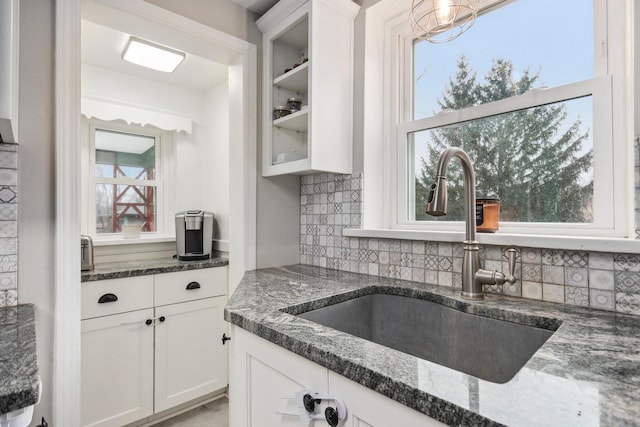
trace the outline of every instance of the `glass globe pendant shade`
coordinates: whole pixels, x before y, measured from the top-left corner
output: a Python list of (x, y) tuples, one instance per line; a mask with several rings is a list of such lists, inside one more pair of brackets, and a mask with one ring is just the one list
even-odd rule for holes
[(429, 41), (433, 43), (444, 43), (452, 40), (458, 37), (472, 26), (477, 16), (478, 6), (478, 0), (412, 0), (412, 5), (410, 13), (410, 19), (412, 31), (418, 38)]

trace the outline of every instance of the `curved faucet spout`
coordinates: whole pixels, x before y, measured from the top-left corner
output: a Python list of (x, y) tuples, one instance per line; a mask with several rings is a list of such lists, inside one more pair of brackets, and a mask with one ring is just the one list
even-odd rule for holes
[(497, 271), (482, 270), (479, 253), (479, 245), (476, 239), (475, 204), (475, 175), (472, 162), (467, 154), (461, 148), (449, 148), (439, 155), (436, 167), (436, 174), (428, 198), (426, 213), (436, 216), (447, 215), (447, 184), (446, 176), (449, 163), (453, 157), (458, 158), (462, 166), (464, 174), (464, 201), (466, 236), (463, 246), (462, 287), (462, 298), (478, 300), (483, 298), (483, 284), (500, 284), (508, 283), (513, 284), (515, 280), (516, 250), (512, 248), (508, 249), (509, 269), (509, 276)]
[(436, 166), (436, 175), (433, 183), (430, 189), (426, 213), (435, 216), (447, 215), (447, 182), (446, 177), (449, 163), (453, 157), (457, 158), (463, 167), (465, 196), (464, 203), (466, 231), (466, 241), (471, 242), (476, 241), (475, 206), (476, 191), (475, 186), (475, 175), (472, 161), (466, 153), (461, 148), (451, 147), (442, 152), (438, 159)]

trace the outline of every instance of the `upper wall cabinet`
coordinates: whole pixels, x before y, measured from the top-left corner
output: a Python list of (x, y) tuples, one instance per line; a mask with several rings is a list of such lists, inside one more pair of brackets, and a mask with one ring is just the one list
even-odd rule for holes
[(262, 137), (263, 177), (286, 174), (306, 174), (318, 172), (351, 173), (352, 165), (353, 82), (354, 20), (360, 7), (350, 0), (281, 0), (256, 22), (263, 35), (263, 130)]
[(19, 30), (19, 0), (2, 0), (0, 3), (0, 141), (7, 143), (18, 142), (18, 50), (19, 46), (18, 42)]

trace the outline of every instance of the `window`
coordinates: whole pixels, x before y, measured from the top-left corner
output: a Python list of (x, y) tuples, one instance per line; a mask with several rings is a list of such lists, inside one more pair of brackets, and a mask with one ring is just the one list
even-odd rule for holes
[(96, 121), (92, 121), (90, 128), (89, 148), (90, 168), (89, 167), (87, 218), (88, 232), (97, 236), (116, 235), (122, 232), (122, 226), (126, 224), (140, 226), (143, 233), (163, 232), (163, 194), (162, 141), (166, 136), (164, 132), (151, 130), (134, 125), (126, 126)]
[(625, 166), (614, 164), (615, 159), (624, 159), (624, 142), (614, 130), (615, 112), (625, 100), (611, 89), (622, 72), (616, 68), (614, 49), (608, 49), (608, 28), (614, 20), (620, 25), (624, 18), (624, 8), (607, 7), (606, 0), (517, 0), (484, 2), (485, 7), (470, 30), (452, 42), (437, 44), (414, 40), (405, 21), (394, 27), (389, 45), (397, 49), (398, 70), (391, 68), (389, 84), (395, 88), (395, 110), (396, 135), (391, 135), (394, 182), (390, 191), (396, 207), (391, 216), (392, 228), (461, 229), (454, 221), (463, 221), (462, 174), (454, 160), (449, 170), (449, 215), (438, 218), (423, 213), (438, 154), (448, 147), (460, 147), (470, 155), (476, 170), (477, 197), (498, 197), (501, 201), (501, 230), (522, 233), (611, 235), (624, 233), (626, 225), (621, 219), (624, 195), (613, 190), (622, 186)]

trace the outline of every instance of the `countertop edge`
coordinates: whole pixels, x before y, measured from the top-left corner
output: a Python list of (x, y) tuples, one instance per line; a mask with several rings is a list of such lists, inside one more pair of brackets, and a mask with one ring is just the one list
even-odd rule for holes
[(219, 257), (215, 257), (207, 260), (195, 261), (181, 261), (174, 259), (166, 259), (130, 262), (119, 262), (104, 264), (98, 264), (95, 270), (82, 272), (81, 277), (81, 282), (88, 282), (141, 276), (167, 273), (220, 267), (227, 266), (229, 262), (228, 258)]

